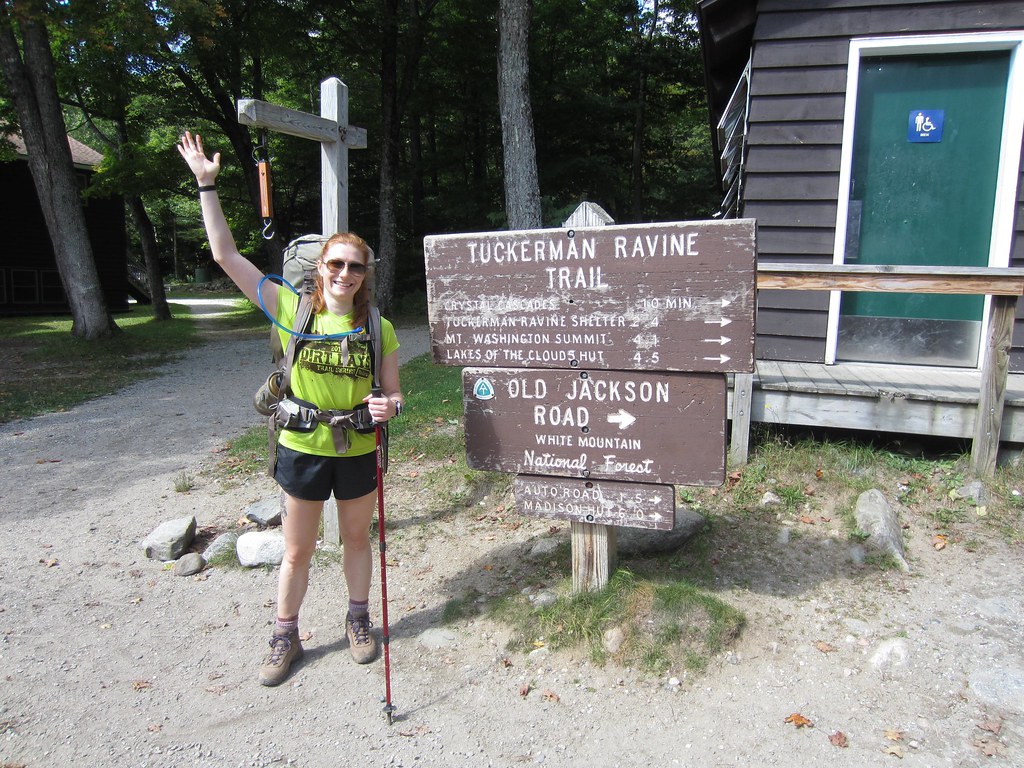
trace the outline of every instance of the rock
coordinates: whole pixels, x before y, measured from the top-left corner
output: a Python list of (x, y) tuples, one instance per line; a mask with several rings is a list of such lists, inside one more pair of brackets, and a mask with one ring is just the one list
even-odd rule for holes
[(760, 501), (760, 506), (763, 507), (777, 506), (781, 504), (782, 500), (778, 495), (771, 491), (767, 491), (762, 497)]
[(966, 499), (977, 505), (987, 504), (989, 499), (983, 484), (980, 480), (975, 480), (967, 485), (957, 489), (956, 493), (961, 498)]
[(282, 515), (282, 500), (278, 497), (266, 499), (253, 503), (248, 509), (245, 515), (245, 518), (263, 528), (280, 526)]
[(905, 573), (911, 569), (906, 561), (903, 547), (901, 526), (895, 513), (881, 492), (875, 488), (861, 494), (857, 501), (855, 515), (858, 528), (868, 534), (867, 544), (878, 550), (891, 554)]
[(531, 598), (534, 605), (542, 607), (553, 605), (557, 602), (557, 594), (550, 590), (543, 590)]
[(206, 564), (206, 562), (201, 554), (194, 552), (183, 554), (175, 563), (174, 570), (174, 575), (179, 576), (190, 576), (202, 571)]
[(704, 528), (706, 521), (704, 517), (684, 507), (676, 510), (673, 530), (665, 530), (619, 527), (617, 532), (618, 552), (625, 557), (662, 553), (676, 550), (692, 538)]
[(280, 565), (283, 559), (284, 551), (284, 536), (280, 528), (262, 531), (249, 531), (239, 536), (236, 543), (236, 551), (240, 564), (247, 567), (254, 567), (264, 565)]
[(435, 650), (452, 647), (455, 643), (456, 639), (455, 633), (450, 630), (442, 628), (430, 628), (421, 633), (418, 639), (419, 644), (424, 647), (430, 649)]
[(899, 676), (910, 668), (910, 649), (906, 640), (902, 638), (896, 638), (883, 641), (870, 658), (870, 663), (883, 679), (891, 679)]
[(141, 544), (147, 558), (165, 561), (176, 560), (194, 540), (197, 525), (195, 517), (192, 516), (164, 522), (151, 532)]
[(611, 654), (617, 653), (620, 649), (625, 639), (625, 633), (621, 627), (616, 626), (606, 630), (603, 636), (603, 646), (606, 651)]
[(545, 538), (536, 542), (529, 553), (529, 557), (534, 558), (542, 557), (552, 553), (559, 547), (559, 542), (553, 538)]
[(237, 541), (240, 534), (236, 531), (228, 531), (219, 535), (210, 543), (202, 554), (204, 561), (208, 563), (228, 552), (235, 553)]
[(1024, 713), (1024, 670), (1018, 667), (1000, 668), (993, 667), (976, 671), (971, 674), (968, 679), (969, 688), (988, 706), (1017, 713)]

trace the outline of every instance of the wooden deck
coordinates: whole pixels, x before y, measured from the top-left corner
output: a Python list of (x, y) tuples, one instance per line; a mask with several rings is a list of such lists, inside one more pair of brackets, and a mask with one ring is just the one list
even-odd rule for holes
[[(750, 400), (750, 421), (792, 425), (818, 426), (873, 431), (969, 438), (973, 437), (982, 376), (981, 371), (949, 368), (851, 363), (830, 365), (757, 360)], [(1008, 374), (1000, 440), (1005, 443), (1024, 443), (1024, 374)], [(728, 413), (735, 414), (734, 392), (730, 376)]]

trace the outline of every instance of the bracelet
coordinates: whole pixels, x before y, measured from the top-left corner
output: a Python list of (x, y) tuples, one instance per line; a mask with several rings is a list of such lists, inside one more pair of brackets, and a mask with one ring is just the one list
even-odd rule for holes
[(211, 184), (212, 185), (198, 186), (198, 192), (201, 193), (211, 191), (216, 191), (216, 186)]

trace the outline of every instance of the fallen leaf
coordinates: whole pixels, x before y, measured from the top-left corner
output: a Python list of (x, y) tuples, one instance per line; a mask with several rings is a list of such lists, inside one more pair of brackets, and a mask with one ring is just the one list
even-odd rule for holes
[(987, 505), (981, 505), (976, 508), (976, 514), (980, 517), (987, 516)]
[(942, 534), (936, 534), (933, 538), (932, 545), (935, 550), (941, 550), (945, 548), (947, 544), (947, 536)]
[(798, 713), (794, 713), (786, 718), (784, 722), (793, 724), (796, 728), (809, 727), (813, 727), (813, 724), (810, 720)]
[(411, 478), (415, 478), (418, 477), (419, 472), (415, 471), (410, 471), (407, 476)]
[(59, 559), (53, 558), (51, 559), (40, 559), (38, 563), (43, 564), (47, 567), (54, 567), (59, 565)]
[(548, 530), (548, 533), (552, 535), (556, 534), (560, 531), (560, 527), (558, 526), (550, 526)]
[(837, 731), (829, 736), (830, 743), (834, 746), (843, 748), (848, 747), (848, 741), (846, 735), (841, 731)]
[(560, 701), (560, 697), (555, 693), (549, 689), (545, 689), (542, 694), (543, 699), (548, 702), (557, 703)]
[(1004, 756), (1006, 752), (1005, 747), (993, 736), (987, 736), (973, 741), (973, 745), (980, 749), (986, 757)]
[(513, 666), (513, 661), (509, 658), (504, 658), (502, 661), (502, 666), (505, 668), (509, 668)]
[(208, 692), (218, 694), (222, 694), (226, 693), (228, 689), (226, 685), (216, 685), (214, 686), (209, 686), (204, 689)]
[(145, 680), (134, 680), (131, 684), (133, 688), (137, 691), (145, 690), (151, 688), (152, 688), (152, 682)]
[(304, 642), (311, 640), (313, 636), (313, 632), (307, 630), (306, 632), (302, 633), (299, 637), (300, 640)]
[(541, 648), (545, 647), (545, 643), (541, 640), (535, 640), (537, 641), (533, 641), (533, 644), (534, 648)]
[(148, 726), (148, 731), (156, 733), (162, 731), (162, 725), (158, 723), (153, 723)]
[(888, 740), (893, 741), (902, 741), (905, 735), (903, 731), (892, 729), (886, 729), (885, 736)]
[(806, 516), (802, 516), (798, 519), (802, 522), (809, 525), (814, 525), (815, 521), (810, 517)]
[(483, 568), (484, 570), (489, 571), (493, 570), (493, 565), (484, 565)]
[(894, 756), (898, 758), (902, 759), (904, 755), (902, 747), (895, 745), (890, 745), (883, 749), (883, 753)]
[(989, 721), (981, 723), (977, 723), (976, 726), (980, 729), (990, 732), (997, 735), (1000, 733), (1003, 722), (1000, 719), (995, 721)]
[(519, 689), (519, 695), (525, 698), (530, 692), (531, 688), (529, 684), (522, 684)]
[(817, 468), (819, 469), (816, 469), (815, 474), (816, 478), (820, 479), (824, 476), (824, 472), (821, 468)]
[(826, 654), (832, 652), (836, 650), (833, 646), (823, 641), (819, 641), (815, 643), (815, 647), (821, 652)]

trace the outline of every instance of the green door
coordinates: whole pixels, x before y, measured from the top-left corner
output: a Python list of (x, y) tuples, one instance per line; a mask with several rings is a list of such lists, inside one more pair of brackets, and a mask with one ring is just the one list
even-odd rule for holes
[[(861, 58), (850, 186), (845, 262), (867, 264), (988, 266), (1000, 148), (1010, 58), (1009, 51), (993, 51)], [(973, 367), (977, 364), (984, 297), (844, 292), (841, 299), (837, 359)]]

